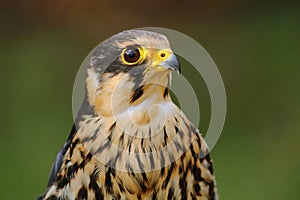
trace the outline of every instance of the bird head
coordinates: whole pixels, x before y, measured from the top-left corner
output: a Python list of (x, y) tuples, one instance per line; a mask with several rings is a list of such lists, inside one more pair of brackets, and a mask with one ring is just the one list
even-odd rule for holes
[[(175, 71), (180, 72), (180, 66), (176, 56), (172, 50), (169, 42), (166, 36), (158, 33), (140, 30), (128, 30), (117, 34), (109, 38), (97, 46), (94, 50), (90, 60), (90, 64), (87, 70), (86, 87), (86, 91), (89, 104), (93, 107), (96, 114), (102, 116), (110, 116), (121, 113), (131, 108), (139, 108), (146, 109), (155, 104), (171, 100), (168, 93), (168, 87), (170, 83), (171, 75), (171, 71)], [(142, 109), (137, 112), (143, 113)]]

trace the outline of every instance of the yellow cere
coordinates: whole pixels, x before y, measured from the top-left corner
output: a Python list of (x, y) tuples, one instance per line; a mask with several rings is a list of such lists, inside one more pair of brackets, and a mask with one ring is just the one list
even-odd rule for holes
[(154, 51), (153, 57), (152, 66), (156, 66), (156, 69), (161, 71), (165, 71), (165, 67), (164, 69), (161, 65), (160, 67), (160, 63), (164, 61), (165, 60), (167, 60), (172, 53), (173, 52), (167, 49), (160, 49), (162, 50), (158, 50)]
[(163, 61), (169, 58), (169, 56), (173, 53), (169, 50), (168, 50), (162, 49), (164, 50), (158, 50), (156, 53), (156, 59), (152, 60), (158, 63), (156, 64), (158, 64)]

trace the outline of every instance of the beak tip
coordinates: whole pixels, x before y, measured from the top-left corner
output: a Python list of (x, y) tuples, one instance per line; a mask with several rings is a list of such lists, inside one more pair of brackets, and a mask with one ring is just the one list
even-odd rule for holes
[(180, 64), (175, 54), (172, 54), (168, 60), (170, 61), (168, 63), (171, 69), (177, 71), (178, 75), (179, 74), (181, 73), (181, 69)]
[(167, 70), (170, 70), (177, 71), (178, 74), (181, 74), (181, 69), (180, 64), (175, 54), (171, 54), (167, 59), (160, 63), (160, 66)]
[(178, 74), (181, 74), (181, 67), (179, 62), (178, 61), (178, 66), (177, 70)]

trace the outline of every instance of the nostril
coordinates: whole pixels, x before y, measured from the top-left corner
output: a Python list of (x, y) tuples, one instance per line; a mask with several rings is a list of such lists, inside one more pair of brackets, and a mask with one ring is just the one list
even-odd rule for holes
[(161, 53), (161, 57), (165, 57), (165, 53)]

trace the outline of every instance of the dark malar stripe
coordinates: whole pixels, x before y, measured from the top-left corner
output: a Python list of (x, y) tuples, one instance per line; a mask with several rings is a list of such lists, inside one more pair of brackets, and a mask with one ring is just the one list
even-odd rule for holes
[(143, 86), (140, 87), (134, 90), (134, 92), (131, 98), (130, 103), (134, 103), (135, 101), (141, 97), (144, 91)]

